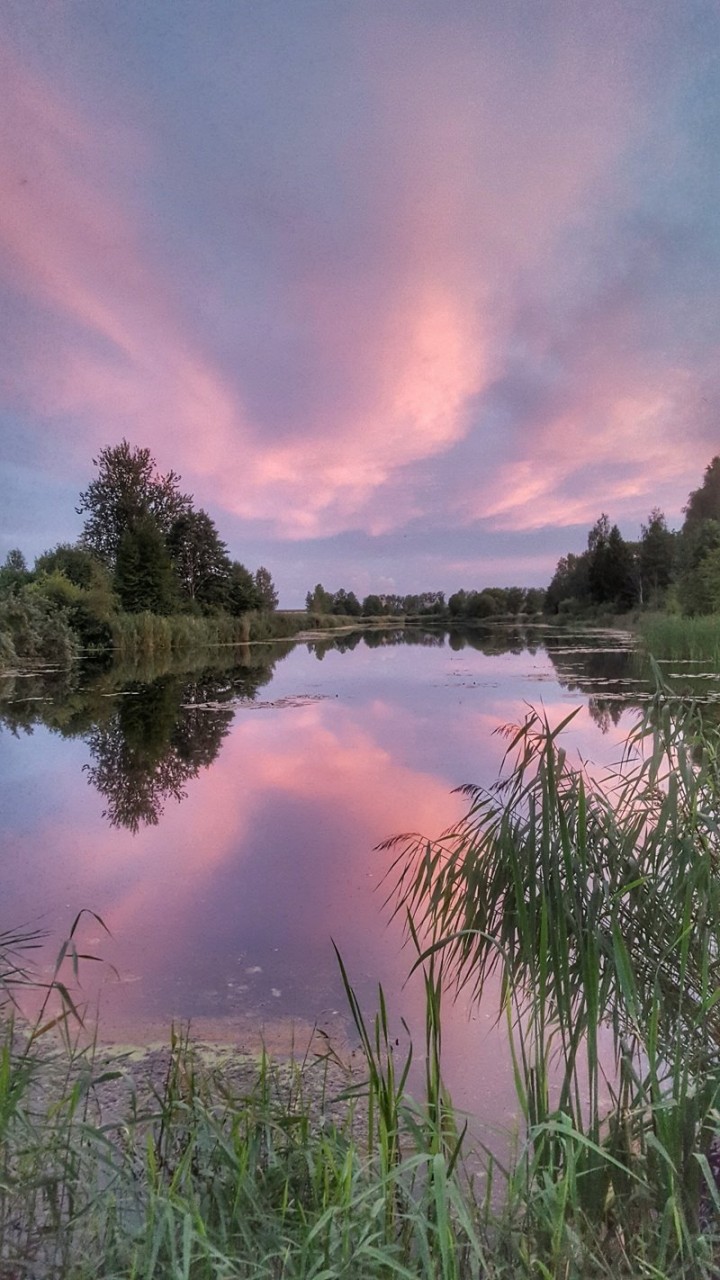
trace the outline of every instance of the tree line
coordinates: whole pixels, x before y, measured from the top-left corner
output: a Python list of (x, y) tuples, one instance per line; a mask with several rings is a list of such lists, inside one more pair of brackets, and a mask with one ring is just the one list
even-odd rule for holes
[(427, 591), (413, 594), (371, 593), (360, 602), (354, 592), (342, 588), (334, 592), (328, 591), (319, 583), (306, 596), (306, 608), (309, 613), (320, 615), (330, 614), (363, 617), (431, 618), (445, 621), (480, 620), (502, 615), (518, 616), (539, 613), (543, 607), (545, 592), (540, 588), (494, 587), (478, 590), (460, 590), (450, 595), (447, 601), (444, 591)]
[(586, 550), (578, 555), (570, 553), (560, 559), (545, 596), (545, 611), (550, 614), (576, 614), (593, 610), (622, 613), (637, 607), (681, 612), (689, 616), (720, 612), (720, 456), (715, 456), (707, 466), (701, 485), (690, 493), (684, 510), (684, 521), (680, 530), (671, 530), (662, 511), (655, 506), (642, 526), (640, 541), (626, 541), (604, 512), (589, 531)]
[(195, 507), (192, 495), (181, 492), (179, 476), (172, 470), (162, 476), (149, 449), (132, 447), (125, 439), (118, 445), (102, 449), (93, 463), (96, 474), (79, 497), (77, 512), (85, 517), (81, 536), (75, 544), (60, 544), (39, 556), (30, 570), (20, 549), (11, 550), (0, 570), (0, 661), (7, 663), (19, 657), (67, 662), (78, 648), (103, 649), (112, 643), (112, 621), (119, 613), (188, 614), (199, 618), (223, 613), (237, 618), (250, 611), (275, 611), (278, 597), (270, 572), (262, 565), (254, 573), (232, 557), (207, 511)]

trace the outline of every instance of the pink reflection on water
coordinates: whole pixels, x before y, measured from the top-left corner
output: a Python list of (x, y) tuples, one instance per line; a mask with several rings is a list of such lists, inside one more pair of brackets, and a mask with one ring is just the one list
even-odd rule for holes
[[(330, 940), (336, 939), (364, 1009), (373, 1012), (381, 980), (396, 1028), (402, 1014), (413, 1031), (419, 1061), (424, 1031), (422, 984), (418, 977), (404, 984), (414, 956), (402, 943), (402, 922), (382, 908), (389, 857), (375, 848), (386, 837), (412, 829), (434, 838), (463, 814), (465, 803), (451, 788), (467, 780), (490, 784), (497, 774), (507, 742), (493, 732), (499, 724), (522, 720), (537, 689), (517, 677), (528, 670), (528, 657), (464, 654), (431, 660), (445, 665), (438, 698), (451, 707), (443, 717), (431, 705), (395, 695), (322, 699), (294, 707), (239, 710), (217, 760), (192, 781), (182, 805), (169, 804), (159, 825), (130, 832), (110, 829), (102, 818), (102, 800), (79, 776), (70, 778), (52, 816), (17, 838), (18, 859), (31, 891), (25, 900), (52, 903), (59, 931), (81, 904), (101, 914), (114, 935), (108, 939), (90, 916), (83, 921), (78, 944), (116, 964), (120, 979), (85, 968), (85, 993), (101, 1002), (103, 1035), (119, 1039), (157, 1038), (174, 1018), (191, 1019), (199, 1034), (244, 1042), (282, 1024), (339, 1026), (347, 1009)], [(444, 1045), (448, 1082), (459, 1106), (512, 1123), (514, 1099), (505, 1027), (496, 1025), (499, 995), (492, 981), (481, 1009), (446, 998)], [(569, 747), (602, 763), (617, 757), (623, 733), (617, 727), (602, 737), (585, 707), (567, 729)], [(544, 711), (552, 725), (565, 718), (573, 704), (550, 684), (543, 685)], [(57, 904), (67, 903), (67, 916), (60, 922)]]

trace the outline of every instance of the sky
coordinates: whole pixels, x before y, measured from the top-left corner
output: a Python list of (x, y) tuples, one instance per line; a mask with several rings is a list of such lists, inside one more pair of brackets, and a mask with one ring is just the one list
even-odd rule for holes
[(686, 499), (720, 445), (720, 8), (715, 0), (326, 0), (5, 0), (0, 9), (0, 466), (0, 558), (17, 545), (29, 558), (82, 532), (76, 506), (99, 450), (122, 440), (150, 448), (162, 473), (172, 470), (214, 520), (234, 559), (270, 568), (285, 607), (300, 607), (315, 582), (359, 593), (547, 584), (560, 554), (585, 547), (589, 528), (603, 510), (632, 539), (655, 505), (678, 528)]

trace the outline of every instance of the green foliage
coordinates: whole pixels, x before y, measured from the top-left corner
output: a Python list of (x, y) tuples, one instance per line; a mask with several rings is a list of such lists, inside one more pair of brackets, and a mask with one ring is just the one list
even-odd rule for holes
[(254, 581), (259, 603), (258, 607), (263, 611), (272, 612), (277, 608), (278, 600), (278, 594), (276, 590), (269, 570), (261, 565), (254, 575)]
[(312, 593), (308, 592), (306, 598), (306, 607), (308, 612), (318, 614), (330, 614), (332, 611), (333, 597), (332, 593), (327, 591), (323, 587), (319, 582), (315, 587)]
[(28, 572), (24, 554), (18, 549), (12, 549), (8, 553), (4, 562), (0, 569), (0, 597), (20, 590), (21, 588), (32, 580), (32, 574)]
[(682, 533), (690, 532), (692, 526), (707, 520), (720, 521), (720, 456), (715, 456), (706, 468), (702, 484), (698, 489), (691, 492), (688, 498), (688, 502), (685, 508), (685, 520)]
[(0, 652), (5, 662), (26, 664), (38, 662), (67, 667), (78, 655), (78, 641), (70, 626), (66, 609), (59, 606), (29, 585), (0, 599), (0, 634), (2, 641)]
[(580, 605), (588, 603), (590, 599), (589, 568), (590, 561), (588, 551), (578, 555), (571, 553), (559, 560), (555, 573), (546, 591), (544, 607), (545, 611), (551, 614), (559, 612), (562, 602), (566, 600), (577, 601)]
[(545, 590), (537, 588), (528, 588), (525, 593), (525, 612), (529, 615), (533, 615), (543, 611), (545, 602)]
[(382, 616), (384, 612), (382, 601), (377, 594), (370, 594), (363, 600), (361, 609), (362, 615), (367, 617), (376, 616)]
[(35, 560), (35, 575), (60, 573), (73, 584), (80, 588), (89, 589), (100, 581), (109, 581), (107, 572), (102, 564), (90, 550), (78, 544), (59, 544), (53, 549), (45, 552)]
[(531, 1257), (543, 1260), (542, 1276), (593, 1276), (602, 1253), (609, 1275), (709, 1276), (710, 1247), (699, 1231), (702, 1203), (720, 1203), (707, 1159), (711, 1141), (717, 1141), (720, 1088), (720, 1018), (717, 995), (717, 940), (720, 930), (719, 835), (715, 816), (720, 802), (720, 733), (693, 708), (678, 716), (659, 694), (644, 720), (630, 736), (620, 765), (602, 778), (571, 762), (559, 739), (571, 716), (556, 727), (532, 711), (521, 726), (507, 727), (508, 753), (505, 775), (491, 788), (464, 787), (470, 807), (464, 819), (436, 842), (413, 836), (394, 841), (399, 909), (416, 916), (412, 932), (432, 939), (420, 959), (441, 962), (446, 976), (478, 996), (499, 988), (513, 1047), (513, 1069), (526, 1137), (507, 1185), (509, 1202), (522, 1205), (527, 1257), (515, 1274), (535, 1274)]
[(691, 616), (716, 613), (720, 612), (720, 547), (706, 553), (695, 566), (684, 574), (678, 585), (678, 596), (683, 612)]
[(492, 618), (500, 612), (500, 608), (496, 595), (486, 589), (480, 592), (472, 591), (468, 593), (465, 603), (464, 616), (469, 619), (475, 620)]
[(114, 569), (123, 535), (144, 521), (151, 521), (164, 537), (168, 535), (174, 523), (190, 506), (190, 496), (179, 492), (180, 477), (172, 471), (163, 476), (158, 473), (155, 460), (147, 448), (134, 448), (124, 439), (119, 446), (103, 448), (93, 462), (98, 474), (79, 498), (78, 514), (87, 513), (82, 536), (83, 544), (110, 568)]
[(121, 538), (117, 554), (115, 576), (115, 587), (123, 610), (131, 613), (148, 612), (167, 614), (172, 612), (177, 599), (177, 586), (170, 557), (164, 537), (152, 518), (142, 518), (132, 527), (127, 527)]
[(642, 585), (643, 603), (657, 606), (672, 579), (674, 569), (676, 536), (668, 529), (664, 513), (657, 507), (650, 512), (647, 525), (642, 525), (639, 557), (640, 580)]
[(640, 618), (638, 625), (645, 649), (656, 659), (698, 662), (704, 664), (714, 664), (717, 670), (720, 666), (720, 616), (686, 617), (665, 614), (647, 615)]
[(226, 605), (230, 613), (237, 616), (259, 609), (261, 604), (259, 593), (255, 579), (250, 571), (244, 565), (237, 561), (231, 563)]
[(607, 515), (603, 513), (591, 530), (588, 537), (588, 582), (590, 597), (595, 604), (610, 606), (623, 612), (633, 606), (637, 598), (638, 590), (632, 555), (628, 546), (623, 539), (616, 524), (611, 527)]
[(221, 540), (214, 523), (205, 510), (187, 509), (175, 520), (168, 534), (167, 545), (181, 593), (188, 599), (204, 605), (220, 607), (227, 603), (231, 577), (231, 565), (226, 546)]
[(361, 606), (354, 592), (348, 592), (342, 588), (334, 593), (331, 612), (335, 614), (353, 617), (358, 617), (362, 614)]

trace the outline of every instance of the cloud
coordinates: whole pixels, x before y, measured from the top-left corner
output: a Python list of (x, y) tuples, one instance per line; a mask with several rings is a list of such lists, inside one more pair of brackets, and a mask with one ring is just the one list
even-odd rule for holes
[[(7, 193), (0, 211), (0, 265), (9, 338), (0, 362), (4, 407), (25, 424), (29, 457), (36, 437), (57, 433), (68, 445), (60, 465), (84, 481), (91, 453), (125, 435), (177, 469), (201, 502), (278, 537), (300, 541), (357, 529), (379, 538), (421, 519), (433, 528), (534, 529), (591, 520), (612, 490), (617, 516), (638, 517), (650, 500), (677, 506), (704, 463), (714, 420), (697, 406), (715, 403), (713, 317), (717, 318), (718, 248), (710, 229), (710, 187), (698, 181), (712, 139), (711, 120), (688, 111), (687, 94), (710, 74), (706, 43), (683, 16), (663, 6), (609, 6), (581, 18), (561, 3), (497, 15), (460, 5), (452, 21), (400, 6), (283, 15), (253, 7), (209, 20), (202, 43), (179, 10), (168, 38), (131, 8), (81, 42), (62, 9), (51, 15), (43, 61), (8, 47), (1, 66), (9, 103), (0, 126), (0, 159)], [(128, 51), (99, 93), (98, 65), (106, 66), (113, 37)], [(314, 71), (290, 55), (304, 50)], [(180, 49), (186, 78), (176, 76)]]

